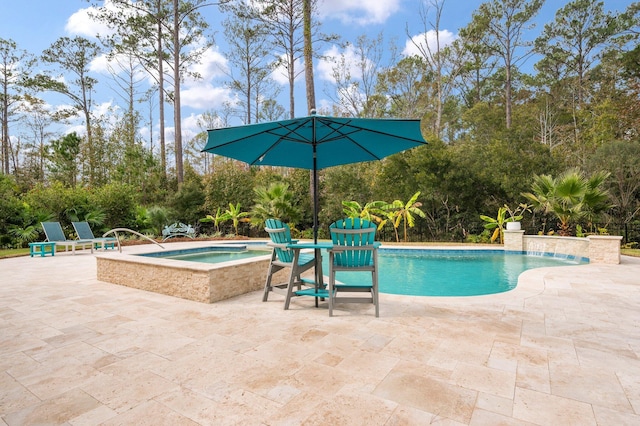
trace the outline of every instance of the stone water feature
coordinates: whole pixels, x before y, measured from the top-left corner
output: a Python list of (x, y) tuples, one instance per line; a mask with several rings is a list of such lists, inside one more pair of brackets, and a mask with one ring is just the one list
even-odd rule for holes
[(504, 251), (511, 251), (522, 252), (535, 255), (549, 255), (579, 260), (584, 258), (589, 259), (589, 263), (620, 264), (620, 256), (621, 236), (595, 235), (584, 238), (554, 236), (524, 235), (524, 230), (504, 230)]

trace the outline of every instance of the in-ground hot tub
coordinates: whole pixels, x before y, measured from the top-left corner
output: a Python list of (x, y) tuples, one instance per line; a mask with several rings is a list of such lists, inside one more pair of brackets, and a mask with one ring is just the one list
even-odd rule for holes
[[(259, 248), (252, 244), (214, 244), (209, 243), (194, 247), (194, 243), (176, 243), (180, 248), (175, 250), (158, 250), (152, 251), (150, 246), (129, 247), (131, 251), (139, 250), (139, 254), (109, 253), (96, 256), (97, 264), (97, 278), (102, 281), (205, 303), (212, 303), (264, 288), (270, 257), (270, 253), (262, 243)], [(247, 258), (211, 264), (158, 257), (172, 251), (176, 254), (184, 254), (189, 250), (200, 252), (208, 248), (215, 251), (225, 248), (256, 250), (261, 249), (265, 254)], [(288, 270), (279, 271), (278, 280), (286, 281)]]

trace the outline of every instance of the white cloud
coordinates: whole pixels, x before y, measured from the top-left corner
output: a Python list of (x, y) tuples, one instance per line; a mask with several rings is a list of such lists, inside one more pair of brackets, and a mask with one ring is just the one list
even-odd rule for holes
[(333, 45), (321, 55), (324, 56), (317, 61), (316, 70), (316, 74), (321, 80), (328, 81), (335, 83), (333, 76), (333, 70), (340, 56), (339, 46)]
[[(223, 76), (228, 68), (228, 61), (224, 55), (220, 53), (217, 47), (209, 47), (202, 55), (200, 59), (200, 63), (195, 64), (190, 67), (190, 71), (197, 73), (203, 81), (209, 81), (215, 78)], [(195, 81), (190, 78), (191, 83)]]
[(344, 66), (350, 75), (352, 80), (358, 80), (362, 78), (362, 66), (360, 63), (362, 59), (355, 49), (353, 45), (349, 44), (342, 52), (338, 46), (333, 45), (321, 55), (324, 57), (317, 62), (317, 73), (321, 79), (335, 84), (336, 82), (334, 76), (334, 68), (339, 65), (343, 57), (344, 59)]
[[(437, 41), (436, 37), (437, 33), (433, 30), (429, 30), (428, 32), (415, 35), (409, 40), (405, 41), (405, 47), (401, 54), (408, 56), (424, 56), (423, 52), (428, 52), (427, 47), (434, 53), (437, 51)], [(448, 30), (439, 30), (440, 50), (452, 43), (457, 39), (457, 36)]]
[(330, 19), (336, 19), (341, 21), (345, 24), (354, 24), (362, 25), (383, 23), (393, 14), (399, 11), (401, 0), (319, 0), (318, 10), (321, 20)]
[[(111, 34), (113, 31), (109, 29), (107, 25), (94, 19), (89, 15), (92, 13), (96, 13), (99, 11), (94, 7), (90, 7), (78, 10), (69, 17), (65, 26), (65, 31), (72, 35), (76, 35), (95, 38), (98, 34), (103, 35)], [(105, 6), (112, 7), (110, 1), (105, 1)]]
[[(289, 85), (288, 71), (284, 65), (285, 61), (285, 54), (281, 55), (282, 59), (281, 64), (274, 68), (271, 75), (274, 81), (281, 85)], [(302, 72), (304, 66), (304, 62), (300, 59), (297, 59), (294, 64), (295, 69), (297, 74), (295, 77), (295, 81), (299, 81), (300, 79), (304, 78), (304, 72)]]
[(92, 111), (92, 115), (94, 116), (103, 118), (108, 117), (112, 117), (114, 116), (113, 112), (118, 111), (119, 107), (113, 105), (112, 101), (107, 101), (105, 102), (99, 103), (93, 106)]
[(181, 96), (181, 103), (183, 107), (188, 107), (201, 110), (206, 109), (214, 109), (221, 108), (225, 102), (233, 102), (230, 90), (216, 83), (216, 79), (225, 76), (225, 71), (228, 67), (226, 58), (214, 47), (211, 47), (205, 51), (201, 57), (200, 63), (195, 64), (190, 67), (190, 71), (196, 73), (201, 77), (198, 79), (188, 77), (182, 85)]
[(89, 70), (93, 72), (102, 73), (108, 73), (109, 69), (109, 64), (110, 62), (105, 54), (102, 54), (92, 60), (89, 66)]
[(192, 113), (187, 117), (183, 117), (182, 124), (182, 129), (183, 137), (189, 140), (193, 138), (206, 129), (202, 129), (199, 125), (199, 121), (201, 120), (201, 114), (196, 114)]
[(78, 124), (65, 128), (64, 133), (66, 135), (73, 133), (75, 133), (79, 136), (82, 137), (86, 135), (86, 126), (83, 124)]
[(188, 107), (200, 110), (205, 110), (222, 108), (225, 102), (233, 102), (233, 97), (229, 90), (225, 87), (215, 86), (210, 82), (202, 82), (199, 84), (195, 84), (184, 88), (181, 92), (181, 105), (184, 107)]

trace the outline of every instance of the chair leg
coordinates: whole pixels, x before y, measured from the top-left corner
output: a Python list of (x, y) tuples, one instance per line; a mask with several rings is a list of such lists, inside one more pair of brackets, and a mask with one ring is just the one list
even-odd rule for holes
[(329, 293), (328, 304), (329, 316), (332, 317), (333, 315), (333, 309), (335, 304), (335, 300), (337, 292), (335, 288), (335, 273), (331, 274), (330, 275), (329, 282), (329, 286), (328, 295)]
[(378, 278), (377, 271), (372, 272), (372, 299), (374, 304), (375, 310), (375, 316), (379, 318), (379, 307), (378, 286)]
[(267, 275), (264, 290), (263, 298), (263, 302), (266, 302), (268, 299), (268, 295), (269, 293), (272, 289), (271, 283), (273, 274), (275, 274), (280, 268), (273, 264), (274, 259), (276, 258), (275, 251), (272, 255), (272, 256)]
[(287, 287), (287, 292), (285, 300), (284, 309), (287, 310), (289, 309), (290, 301), (293, 293), (293, 289), (297, 276), (298, 278), (298, 285), (301, 290), (301, 280), (299, 279), (300, 273), (298, 270), (299, 254), (299, 250), (295, 250), (294, 256), (290, 272), (289, 279)]
[(295, 277), (292, 272), (289, 278), (289, 280), (287, 288), (287, 292), (285, 300), (284, 309), (287, 310), (289, 309), (290, 302), (293, 295), (293, 289), (295, 282)]

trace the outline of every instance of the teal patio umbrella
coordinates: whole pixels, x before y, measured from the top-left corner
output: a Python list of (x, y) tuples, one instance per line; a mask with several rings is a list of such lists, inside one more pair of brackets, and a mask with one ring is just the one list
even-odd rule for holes
[(314, 203), (314, 242), (317, 242), (318, 224), (318, 170), (339, 165), (378, 160), (395, 153), (426, 144), (420, 129), (420, 120), (410, 119), (378, 119), (333, 117), (316, 115), (312, 112), (311, 116), (285, 120), (208, 130), (208, 141), (203, 151), (239, 160), (252, 165), (266, 165), (308, 169), (313, 171)]

